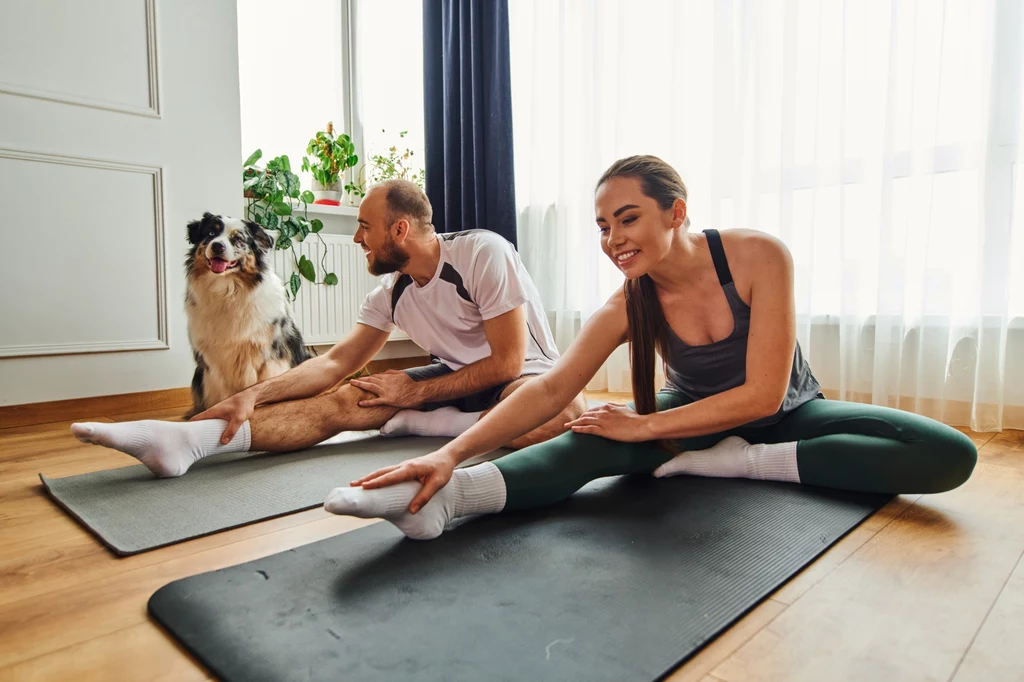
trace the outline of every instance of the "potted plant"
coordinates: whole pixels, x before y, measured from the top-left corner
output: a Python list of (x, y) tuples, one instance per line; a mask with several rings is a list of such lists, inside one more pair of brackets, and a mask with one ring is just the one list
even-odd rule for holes
[[(425, 188), (425, 169), (415, 170), (411, 165), (411, 158), (414, 154), (413, 150), (407, 148), (399, 152), (397, 145), (391, 145), (385, 154), (372, 155), (369, 171), (371, 184), (375, 184), (394, 178), (399, 178), (411, 180), (421, 188)], [(360, 182), (347, 184), (345, 189), (355, 197), (365, 196), (365, 185), (367, 168), (365, 163), (358, 173)], [(398, 136), (403, 139), (409, 131), (401, 131)], [(387, 133), (383, 128), (381, 133)]]
[[(417, 171), (411, 166), (413, 150), (407, 148), (400, 153), (396, 145), (392, 145), (388, 150), (387, 155), (376, 155), (372, 156), (373, 167), (371, 173), (371, 182), (376, 183), (395, 178), (409, 179), (423, 189), (425, 182), (425, 171), (421, 169)], [(401, 131), (398, 136), (403, 140), (409, 131)], [(382, 133), (387, 132), (382, 129)]]
[[(291, 249), (294, 239), (302, 241), (311, 234), (315, 234), (324, 246), (321, 268), (325, 273), (323, 279), (318, 281), (315, 264), (305, 254), (298, 258), (292, 249), (294, 270), (287, 282), (287, 287), (293, 301), (300, 288), (302, 277), (313, 283), (337, 285), (339, 280), (335, 273), (326, 271), (326, 245), (318, 233), (323, 227), (322, 220), (308, 218), (306, 207), (314, 198), (311, 192), (301, 190), (299, 177), (291, 171), (289, 159), (285, 154), (270, 160), (263, 168), (255, 164), (262, 156), (262, 150), (257, 150), (243, 163), (243, 194), (246, 198), (245, 219), (253, 221), (267, 230), (276, 232), (275, 249)], [(301, 209), (301, 215), (295, 212), (289, 200), (294, 200)]]
[[(339, 205), (344, 193), (341, 182), (341, 174), (347, 169), (355, 166), (359, 158), (354, 152), (354, 146), (349, 136), (345, 134), (335, 135), (332, 122), (328, 122), (326, 130), (317, 132), (307, 145), (306, 152), (314, 158), (303, 156), (302, 170), (312, 174), (314, 203), (318, 204)], [(351, 191), (351, 183), (343, 189)]]

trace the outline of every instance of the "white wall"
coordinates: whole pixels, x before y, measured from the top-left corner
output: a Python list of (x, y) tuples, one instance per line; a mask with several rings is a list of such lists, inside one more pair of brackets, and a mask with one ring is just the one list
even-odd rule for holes
[(207, 211), (238, 215), (243, 207), (238, 184), (241, 152), (235, 0), (93, 0), (88, 3), (36, 0), (31, 3), (4, 3), (4, 21), (0, 23), (0, 147), (0, 283), (5, 295), (0, 301), (0, 405), (16, 404), (188, 386), (193, 368), (183, 311), (185, 223)]

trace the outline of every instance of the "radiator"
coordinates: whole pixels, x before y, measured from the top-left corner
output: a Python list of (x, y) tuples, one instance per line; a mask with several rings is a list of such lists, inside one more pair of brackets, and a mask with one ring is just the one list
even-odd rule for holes
[[(314, 284), (303, 278), (296, 300), (292, 303), (294, 317), (307, 345), (333, 345), (355, 326), (359, 309), (366, 295), (378, 285), (378, 278), (367, 272), (366, 259), (361, 247), (352, 242), (350, 235), (321, 234), (324, 244), (312, 234), (301, 243), (294, 240), (292, 250), (273, 250), (273, 267), (287, 286), (292, 273), (296, 271), (295, 263), (303, 254), (316, 264), (317, 279), (321, 280), (327, 272), (335, 272), (340, 282), (336, 285)], [(397, 330), (391, 336), (391, 340), (408, 339), (405, 334)]]

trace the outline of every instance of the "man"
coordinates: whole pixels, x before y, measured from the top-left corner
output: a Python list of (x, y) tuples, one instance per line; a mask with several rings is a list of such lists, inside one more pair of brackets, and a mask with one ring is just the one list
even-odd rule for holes
[[(364, 301), (356, 327), (326, 354), (306, 361), (278, 377), (253, 385), (182, 424), (149, 420), (119, 424), (75, 423), (70, 430), (80, 440), (112, 447), (135, 456), (159, 477), (182, 476), (197, 459), (224, 452), (261, 451), (282, 452), (311, 447), (342, 431), (380, 428), (385, 435), (458, 435), (475, 423), (480, 416), (535, 375), (550, 369), (558, 357), (537, 291), (510, 242), (485, 229), (437, 236), (431, 223), (432, 209), (424, 192), (411, 181), (392, 180), (373, 187), (361, 202), (354, 241), (365, 249), (370, 273), (388, 276)], [(395, 325), (438, 360), (426, 367), (380, 373), (336, 388), (342, 380), (366, 365), (383, 347)], [(506, 445), (517, 449), (552, 438), (587, 408), (581, 395), (576, 401), (548, 423)]]

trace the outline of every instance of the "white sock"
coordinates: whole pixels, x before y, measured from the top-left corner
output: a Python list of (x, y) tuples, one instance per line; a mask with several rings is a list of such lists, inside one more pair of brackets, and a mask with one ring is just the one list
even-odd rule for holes
[(471, 413), (463, 412), (454, 407), (449, 406), (430, 411), (404, 410), (398, 412), (379, 430), (382, 436), (406, 436), (410, 435), (425, 436), (447, 436), (454, 437), (463, 433), (475, 424), (483, 412), (475, 412)]
[(668, 477), (683, 474), (710, 477), (739, 478), (793, 482), (800, 483), (796, 453), (797, 441), (772, 444), (751, 444), (737, 436), (730, 436), (709, 449), (683, 452), (659, 467), (653, 472), (656, 477)]
[(220, 441), (228, 422), (224, 420), (212, 419), (182, 423), (148, 420), (120, 423), (73, 423), (70, 430), (80, 441), (106, 446), (134, 456), (150, 469), (158, 477), (173, 477), (183, 475), (193, 463), (207, 456), (216, 454), (248, 451), (250, 446), (250, 425), (246, 420), (228, 445), (223, 445)]
[(384, 518), (395, 525), (410, 538), (423, 540), (435, 538), (440, 535), (451, 520), (462, 516), (500, 512), (505, 507), (506, 495), (505, 483), (499, 469), (491, 461), (475, 466), (455, 470), (449, 483), (442, 487), (415, 515), (408, 511), (409, 504), (422, 487), (418, 481), (405, 482), (388, 487), (368, 490), (361, 487), (339, 487), (329, 493), (323, 506), (331, 513), (368, 518)]

